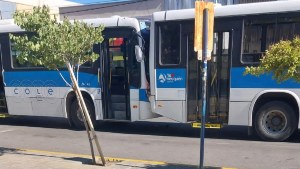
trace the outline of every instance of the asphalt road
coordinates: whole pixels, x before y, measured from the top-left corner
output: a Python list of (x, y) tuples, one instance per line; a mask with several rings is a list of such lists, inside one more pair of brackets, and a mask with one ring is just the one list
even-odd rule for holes
[[(163, 161), (170, 163), (177, 163), (199, 165), (199, 160), (200, 130), (191, 128), (189, 124), (184, 124), (176, 123), (162, 118), (158, 118), (150, 121), (129, 123), (121, 122), (101, 122), (97, 130), (97, 134), (105, 156), (110, 157), (129, 158), (133, 159)], [(222, 129), (206, 129), (205, 150), (205, 158), (204, 165), (209, 166), (232, 167), (243, 169), (300, 169), (300, 132), (291, 140), (287, 142), (265, 142), (254, 136), (248, 137), (246, 127), (225, 127)], [(54, 118), (43, 118), (24, 117), (20, 118), (10, 118), (0, 119), (0, 147), (30, 149), (51, 151), (82, 154), (90, 154), (89, 143), (87, 139), (86, 131), (78, 131), (70, 129), (66, 120)]]

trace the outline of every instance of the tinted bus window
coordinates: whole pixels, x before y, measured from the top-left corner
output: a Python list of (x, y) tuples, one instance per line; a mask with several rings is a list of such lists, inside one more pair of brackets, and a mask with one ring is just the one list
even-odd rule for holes
[(10, 50), (12, 63), (12, 68), (27, 68), (40, 67), (44, 67), (40, 65), (38, 65), (36, 66), (27, 61), (23, 62), (25, 63), (20, 63), (18, 59), (17, 58), (20, 53), (20, 51), (19, 51), (15, 48), (15, 44), (14, 42), (10, 42), (10, 46), (11, 52)]
[(242, 63), (259, 63), (261, 58), (266, 50), (268, 50), (270, 46), (283, 40), (291, 40), (297, 36), (300, 36), (300, 17), (274, 17), (271, 19), (264, 19), (266, 18), (251, 20), (245, 20), (244, 25), (243, 46)]
[(244, 27), (243, 46), (242, 62), (245, 63), (253, 63), (258, 62), (262, 55), (262, 49), (261, 51), (262, 44), (262, 40), (261, 42), (263, 28), (261, 24), (257, 25), (256, 24), (252, 24), (251, 21), (245, 23)]
[(172, 23), (167, 23), (165, 24), (160, 26), (159, 29), (159, 48), (160, 54), (159, 52), (160, 60), (160, 65), (176, 65), (180, 64), (181, 61), (180, 56), (180, 24)]

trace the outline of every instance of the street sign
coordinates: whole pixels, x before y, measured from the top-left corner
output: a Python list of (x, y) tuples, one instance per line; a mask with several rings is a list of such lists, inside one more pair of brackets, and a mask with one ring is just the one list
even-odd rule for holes
[[(203, 50), (207, 50), (207, 60), (211, 60), (211, 53), (213, 49), (213, 37), (214, 17), (214, 3), (210, 2), (196, 1), (195, 4), (195, 28), (194, 47), (194, 51), (198, 53), (197, 55), (198, 59), (198, 60), (202, 60), (203, 56)], [(207, 49), (203, 49), (203, 14), (205, 9), (208, 9), (209, 14), (208, 17), (208, 47)]]
[[(211, 55), (213, 47), (213, 37), (214, 15), (214, 4), (210, 2), (196, 1), (195, 4), (195, 34), (194, 49), (197, 53), (197, 58), (199, 61), (202, 60), (202, 65), (203, 65), (199, 72), (203, 71), (202, 72), (202, 111), (201, 118), (200, 153), (200, 164), (199, 168), (204, 169), (203, 162), (204, 164), (204, 141), (205, 133), (206, 111), (206, 105), (207, 107), (206, 98), (207, 75), (207, 60), (211, 60)], [(197, 108), (199, 115), (200, 106), (199, 104)], [(198, 90), (200, 90), (199, 84), (198, 86)]]

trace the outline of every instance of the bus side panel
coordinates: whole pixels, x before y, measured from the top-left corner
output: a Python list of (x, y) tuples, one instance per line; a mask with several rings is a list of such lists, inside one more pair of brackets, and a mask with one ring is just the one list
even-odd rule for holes
[(156, 102), (157, 106), (157, 113), (162, 115), (166, 117), (174, 120), (180, 122), (186, 122), (186, 116), (185, 105), (186, 105), (185, 101), (158, 101)]
[(185, 109), (186, 93), (186, 69), (176, 68), (174, 69), (156, 69), (156, 99), (157, 101), (156, 106), (157, 110), (156, 113), (174, 120), (181, 122), (186, 122), (186, 113)]
[[(5, 89), (6, 95), (9, 98), (7, 102), (8, 108), (10, 114), (19, 115), (49, 116), (52, 117), (67, 117), (64, 100), (66, 95), (70, 90), (70, 89), (62, 79), (57, 71), (41, 70), (34, 70), (36, 71), (29, 70), (25, 71), (15, 70), (10, 70), (10, 72), (6, 71), (4, 73), (4, 81), (6, 85)], [(88, 73), (80, 72), (79, 75), (79, 83), (81, 88), (82, 88), (92, 95), (93, 95), (93, 99), (101, 99), (100, 91), (97, 87), (97, 76)], [(61, 71), (62, 76), (64, 76), (66, 80), (70, 82), (68, 79), (69, 73), (66, 71)], [(101, 113), (102, 112), (98, 111), (98, 118), (101, 119)], [(26, 100), (26, 105), (24, 104), (24, 100)]]
[[(291, 91), (295, 93), (299, 96), (299, 84), (292, 80), (290, 80), (280, 83), (278, 83), (273, 79), (271, 74), (266, 75), (262, 75), (258, 77), (250, 75), (243, 76), (245, 69), (244, 67), (234, 67), (231, 71), (231, 77), (230, 102), (229, 125), (237, 125), (252, 126), (251, 121), (252, 123), (252, 114), (255, 113), (250, 111), (250, 105), (254, 100), (262, 92), (266, 90), (271, 90), (284, 93), (284, 90)], [(247, 117), (247, 122), (245, 121)], [(238, 119), (240, 119), (241, 123)]]
[(5, 78), (7, 83), (7, 87), (5, 87), (5, 90), (7, 101), (8, 110), (9, 114), (16, 115), (42, 116), (57, 117), (66, 117), (66, 113), (64, 113), (64, 102), (62, 93), (64, 93), (69, 89), (58, 87), (32, 87), (29, 85), (25, 86), (15, 85), (17, 86), (12, 85), (7, 79), (11, 76), (7, 73), (5, 73)]
[(139, 92), (140, 114), (139, 116), (140, 120), (149, 119), (157, 117), (159, 117), (159, 115), (152, 112), (151, 111), (150, 103), (148, 98), (147, 91), (146, 89), (140, 89)]
[(157, 117), (158, 117), (160, 116), (156, 114), (151, 112), (150, 102), (140, 101), (140, 120), (149, 119)]
[(92, 98), (94, 103), (95, 111), (96, 120), (103, 120), (103, 116), (101, 94), (101, 90), (100, 86), (99, 88), (95, 86), (96, 87), (88, 88), (81, 88), (81, 90), (83, 90), (90, 94)]
[(139, 101), (139, 89), (130, 89), (130, 103), (131, 117), (131, 121), (135, 121), (139, 120), (140, 116), (139, 118), (139, 106), (140, 108)]
[(156, 69), (156, 100), (185, 100), (186, 88), (186, 69), (179, 68), (175, 68), (173, 69)]
[[(6, 100), (9, 114), (14, 115), (34, 115), (32, 109), (31, 103), (32, 101), (30, 99), (26, 98), (21, 98), (17, 99), (14, 97), (6, 96)], [(21, 110), (23, 111), (20, 111)]]
[(94, 102), (95, 110), (96, 120), (103, 120), (103, 116), (102, 105), (102, 101), (99, 99), (95, 99)]
[(252, 102), (230, 102), (229, 105), (229, 111), (230, 113), (228, 121), (228, 125), (237, 125), (248, 126), (249, 116), (248, 114), (251, 103)]

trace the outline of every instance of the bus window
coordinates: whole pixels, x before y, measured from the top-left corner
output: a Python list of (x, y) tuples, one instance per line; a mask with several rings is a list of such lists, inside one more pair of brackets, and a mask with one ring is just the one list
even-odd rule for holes
[(266, 42), (267, 50), (270, 45), (277, 43), (282, 40), (292, 40), (294, 37), (299, 36), (300, 36), (300, 17), (291, 18), (289, 17), (278, 17), (277, 20), (277, 24), (272, 24), (267, 27), (267, 33)]
[(159, 27), (159, 44), (160, 44), (159, 48), (160, 54), (159, 52), (160, 60), (160, 65), (176, 65), (180, 64), (181, 61), (180, 56), (180, 24), (174, 23), (167, 23)]
[(261, 41), (262, 37), (262, 25), (252, 25), (251, 22), (245, 24), (244, 29), (243, 43), (242, 62), (245, 63), (255, 63), (259, 62), (260, 57), (261, 59), (262, 53), (261, 49), (262, 43)]
[[(11, 64), (12, 68), (29, 68), (38, 67), (40, 68), (44, 66), (38, 65), (34, 65), (30, 63), (27, 61), (23, 62), (25, 63), (20, 63), (18, 59), (17, 58), (20, 53), (21, 52), (17, 50), (15, 46), (15, 44), (11, 39), (9, 42), (10, 46), (11, 62), (12, 62)], [(27, 33), (18, 33), (13, 35), (23, 36), (21, 35), (25, 36), (24, 35), (28, 36), (28, 38), (31, 38), (33, 35), (33, 33), (29, 33), (31, 32)]]
[(252, 20), (245, 20), (244, 29), (243, 43), (243, 47), (242, 62), (248, 64), (259, 63), (260, 59), (265, 51), (273, 44), (280, 42), (282, 40), (291, 40), (295, 37), (300, 35), (300, 17), (275, 17), (272, 19), (265, 19), (267, 18)]
[(38, 65), (36, 66), (26, 61), (24, 63), (20, 63), (18, 59), (17, 58), (20, 53), (20, 51), (19, 51), (15, 48), (15, 44), (14, 42), (10, 42), (11, 56), (12, 64), (12, 68), (27, 68), (40, 67), (40, 68), (44, 66)]

